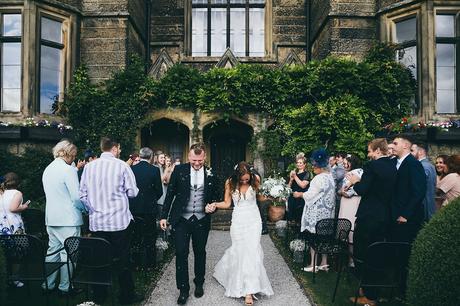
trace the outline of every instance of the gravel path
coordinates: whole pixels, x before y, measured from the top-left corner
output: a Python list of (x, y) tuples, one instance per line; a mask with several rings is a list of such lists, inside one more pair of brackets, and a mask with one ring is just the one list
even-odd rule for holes
[[(270, 297), (261, 297), (256, 301), (255, 306), (261, 305), (268, 306), (309, 306), (311, 305), (268, 235), (262, 236), (262, 244), (265, 256), (264, 263), (275, 294)], [(191, 286), (190, 295), (187, 304), (192, 306), (215, 305), (227, 306), (228, 305), (243, 305), (243, 299), (228, 298), (224, 296), (224, 289), (212, 276), (214, 267), (222, 256), (225, 251), (231, 244), (229, 231), (211, 231), (209, 237), (207, 245), (207, 257), (206, 278), (204, 288), (205, 292), (204, 296), (198, 299), (193, 296), (194, 285), (193, 282), (193, 251), (190, 250), (189, 264), (190, 282)], [(171, 306), (175, 305), (179, 292), (176, 288), (175, 281), (175, 260), (173, 259), (166, 268), (163, 275), (157, 284), (150, 297), (145, 305)]]

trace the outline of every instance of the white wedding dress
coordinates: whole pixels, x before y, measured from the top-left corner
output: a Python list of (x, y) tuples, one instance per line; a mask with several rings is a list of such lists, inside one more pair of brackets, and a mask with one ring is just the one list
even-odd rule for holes
[(235, 191), (232, 195), (234, 206), (230, 231), (232, 246), (227, 249), (215, 268), (214, 276), (217, 280), (225, 289), (225, 296), (238, 298), (246, 296), (248, 294), (261, 294), (269, 296), (274, 294), (263, 263), (263, 251), (260, 243), (262, 226), (260, 215), (256, 200), (256, 193), (250, 186), (245, 194), (240, 195), (239, 191)]

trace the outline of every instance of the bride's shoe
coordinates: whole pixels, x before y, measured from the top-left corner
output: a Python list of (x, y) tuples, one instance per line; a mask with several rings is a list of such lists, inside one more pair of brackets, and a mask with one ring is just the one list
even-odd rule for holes
[(329, 269), (329, 265), (327, 264), (325, 265), (321, 265), (317, 267), (318, 270), (325, 271), (327, 272)]
[[(303, 266), (302, 271), (309, 272), (313, 272), (314, 267), (312, 266), (308, 266), (310, 267), (304, 267)], [(318, 271), (318, 267), (316, 267), (316, 271), (314, 272), (317, 272)]]

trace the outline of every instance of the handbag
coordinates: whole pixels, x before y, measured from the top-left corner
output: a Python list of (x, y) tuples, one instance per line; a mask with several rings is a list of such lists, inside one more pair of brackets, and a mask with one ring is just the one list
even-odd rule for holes
[[(12, 227), (6, 211), (4, 204), (4, 198), (2, 194), (2, 200), (1, 204), (3, 213), (2, 217), (0, 221), (0, 235), (11, 235), (11, 234), (15, 235), (24, 234), (24, 229), (20, 228), (15, 229), (13, 225)], [(4, 219), (6, 222), (6, 224), (3, 224)]]

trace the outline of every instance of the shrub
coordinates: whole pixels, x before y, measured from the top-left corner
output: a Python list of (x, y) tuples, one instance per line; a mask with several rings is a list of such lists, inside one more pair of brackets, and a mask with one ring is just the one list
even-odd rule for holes
[(434, 216), (430, 222), (422, 229), (413, 245), (412, 252), (410, 259), (407, 297), (409, 305), (416, 306), (437, 306), (460, 305), (460, 222), (460, 198), (451, 203)]

